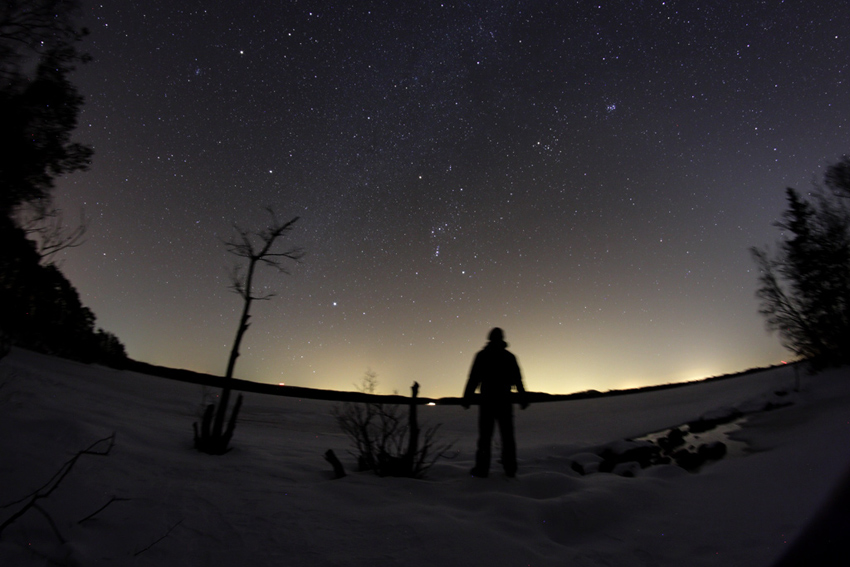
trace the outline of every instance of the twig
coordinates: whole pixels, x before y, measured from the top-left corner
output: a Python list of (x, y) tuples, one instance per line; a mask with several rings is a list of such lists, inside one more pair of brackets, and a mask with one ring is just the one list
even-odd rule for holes
[[(84, 455), (107, 456), (114, 445), (115, 433), (110, 436), (97, 441), (84, 450), (80, 451), (64, 464), (60, 468), (49, 481), (35, 491), (15, 501), (5, 504), (1, 508), (7, 508), (26, 501), (23, 507), (6, 520), (0, 527), (0, 536), (3, 530), (33, 507), (45, 516), (60, 541), (64, 542), (49, 514), (38, 504), (39, 500), (49, 497), (58, 487), (71, 471), (80, 457)], [(95, 450), (96, 446), (106, 441), (110, 442), (105, 450)]]
[(86, 521), (91, 519), (106, 508), (112, 503), (118, 501), (130, 501), (130, 498), (122, 498), (113, 496), (111, 499), (102, 506), (87, 516), (78, 521), (77, 524), (81, 524)]
[(182, 523), (183, 520), (181, 519), (167, 530), (164, 535), (159, 538), (146, 547), (134, 553), (134, 557), (139, 555), (145, 552), (164, 539), (170, 534), (172, 530)]

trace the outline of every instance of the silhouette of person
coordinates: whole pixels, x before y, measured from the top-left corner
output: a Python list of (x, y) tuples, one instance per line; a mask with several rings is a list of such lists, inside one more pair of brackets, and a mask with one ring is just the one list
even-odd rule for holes
[(495, 423), (498, 423), (502, 445), (502, 465), (507, 476), (512, 477), (516, 475), (517, 467), (511, 395), (511, 391), (514, 386), (520, 395), (520, 405), (523, 410), (529, 405), (524, 398), (525, 392), (519, 367), (515, 356), (507, 348), (502, 329), (496, 327), (490, 331), (488, 344), (476, 354), (464, 392), (462, 406), (468, 410), (476, 389), (480, 386), (479, 433), (476, 455), (476, 463), (470, 474), (476, 477), (487, 477), (490, 469), (491, 443)]

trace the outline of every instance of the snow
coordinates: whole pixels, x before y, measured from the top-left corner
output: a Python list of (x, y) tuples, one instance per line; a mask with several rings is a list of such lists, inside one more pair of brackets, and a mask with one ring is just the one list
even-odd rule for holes
[[(537, 404), (515, 414), (520, 471), (516, 479), (505, 478), (495, 463), (489, 479), (470, 478), (476, 435), (476, 412), (455, 406), (421, 407), (420, 424), (442, 423), (440, 439), (455, 442), (454, 458), (437, 462), (424, 480), (379, 477), (354, 471), (347, 438), (336, 427), (330, 412), (334, 402), (247, 394), (230, 453), (215, 458), (193, 450), (191, 428), (203, 403), (217, 391), (201, 386), (71, 362), (14, 348), (0, 363), (0, 506), (20, 499), (42, 486), (74, 454), (115, 432), (115, 446), (108, 456), (84, 455), (54, 493), (40, 502), (67, 543), (60, 543), (43, 515), (31, 509), (0, 535), (0, 565), (281, 565), (300, 566), (565, 565), (754, 566), (775, 564), (839, 484), (850, 464), (850, 370), (841, 369), (804, 377), (797, 393), (793, 368), (788, 367), (677, 388), (602, 398)], [(719, 461), (691, 474), (673, 465), (629, 469), (635, 477), (606, 473), (579, 475), (571, 466), (575, 460), (593, 469), (599, 449), (706, 416), (728, 415), (734, 409), (750, 415), (733, 437), (749, 444), (748, 454)], [(336, 481), (322, 455), (329, 447), (340, 457), (350, 474)], [(86, 522), (77, 523), (114, 497), (122, 497)], [(0, 523), (10, 517), (21, 504), (0, 509)], [(777, 401), (794, 403), (771, 411), (755, 411)]]

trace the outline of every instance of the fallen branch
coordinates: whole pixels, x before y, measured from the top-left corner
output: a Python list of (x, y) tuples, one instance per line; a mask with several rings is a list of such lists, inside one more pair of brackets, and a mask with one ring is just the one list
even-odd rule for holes
[(138, 556), (148, 550), (161, 541), (167, 537), (177, 526), (181, 524), (183, 520), (182, 519), (173, 525), (159, 538), (146, 547), (134, 553), (134, 557)]
[(113, 496), (108, 502), (84, 518), (78, 521), (77, 524), (82, 524), (82, 523), (91, 519), (110, 505), (114, 502), (127, 501), (132, 500), (129, 498), (121, 498)]
[(37, 504), (33, 504), (32, 508), (36, 510), (42, 514), (52, 529), (57, 538), (63, 545), (66, 541), (63, 537), (59, 531), (57, 526), (52, 518), (41, 506)]
[[(80, 451), (64, 464), (58, 470), (49, 481), (35, 491), (15, 501), (6, 504), (0, 507), (4, 509), (18, 504), (25, 503), (20, 509), (0, 525), (0, 536), (4, 529), (13, 523), (31, 509), (35, 509), (43, 515), (50, 525), (60, 542), (65, 542), (50, 514), (39, 505), (39, 501), (49, 497), (69, 474), (80, 457), (84, 455), (107, 456), (114, 445), (115, 433), (97, 441), (84, 450)], [(98, 450), (94, 448), (105, 442), (109, 442), (105, 449)]]

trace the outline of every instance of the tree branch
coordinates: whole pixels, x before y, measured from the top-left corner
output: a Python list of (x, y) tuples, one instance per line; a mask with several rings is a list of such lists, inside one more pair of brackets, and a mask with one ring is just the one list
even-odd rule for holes
[(82, 524), (82, 523), (91, 519), (105, 509), (114, 502), (130, 501), (130, 498), (122, 498), (114, 496), (102, 506), (87, 516), (79, 520), (78, 520), (77, 524)]
[(142, 549), (133, 553), (134, 557), (138, 556), (150, 549), (155, 545), (167, 537), (175, 528), (181, 524), (183, 520), (181, 519), (170, 527), (167, 530), (164, 535), (154, 541), (149, 545)]
[[(69, 474), (82, 455), (107, 456), (114, 445), (115, 433), (109, 436), (97, 441), (85, 449), (75, 454), (72, 458), (62, 465), (49, 481), (33, 492), (18, 500), (5, 504), (1, 508), (7, 508), (26, 501), (24, 505), (0, 526), (0, 536), (3, 530), (31, 509), (36, 509), (45, 516), (59, 539), (64, 542), (49, 514), (37, 503), (41, 500), (49, 497)], [(104, 449), (98, 450), (94, 448), (108, 440), (108, 446)]]
[(79, 224), (72, 228), (67, 228), (64, 224), (64, 219), (61, 210), (53, 206), (50, 197), (44, 197), (22, 205), (16, 212), (17, 221), (21, 229), (36, 243), (37, 253), (42, 260), (63, 250), (78, 247), (85, 243), (84, 237), (88, 228), (88, 222), (82, 209)]

